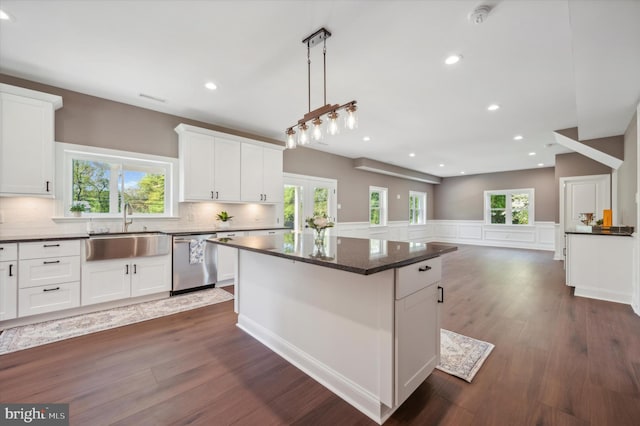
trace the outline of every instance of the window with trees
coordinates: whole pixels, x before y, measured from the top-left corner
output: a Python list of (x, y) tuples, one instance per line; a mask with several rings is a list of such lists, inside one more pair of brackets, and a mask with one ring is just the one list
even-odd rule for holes
[(427, 194), (424, 192), (410, 191), (409, 196), (409, 225), (420, 225), (426, 223), (426, 204)]
[(387, 188), (384, 188), (371, 186), (369, 190), (369, 208), (370, 226), (387, 226)]
[(532, 225), (534, 222), (534, 189), (517, 189), (514, 190), (485, 191), (485, 222), (489, 224), (524, 225)]
[(61, 144), (64, 158), (63, 171), (63, 209), (66, 215), (71, 204), (83, 204), (86, 215), (98, 217), (118, 215), (122, 213), (124, 205), (128, 203), (136, 215), (155, 216), (164, 217), (173, 215), (173, 171), (176, 160), (162, 157), (89, 147), (83, 147)]

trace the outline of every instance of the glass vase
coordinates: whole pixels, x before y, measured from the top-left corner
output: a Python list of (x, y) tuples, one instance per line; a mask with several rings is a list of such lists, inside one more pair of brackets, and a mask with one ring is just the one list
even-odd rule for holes
[(314, 229), (314, 244), (319, 247), (324, 247), (324, 243), (325, 237), (326, 228), (321, 228), (323, 229)]

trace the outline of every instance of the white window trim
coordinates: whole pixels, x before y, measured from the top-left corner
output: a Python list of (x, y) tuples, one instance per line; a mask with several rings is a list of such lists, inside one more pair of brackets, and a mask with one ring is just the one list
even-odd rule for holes
[[(175, 158), (103, 148), (81, 145), (56, 142), (56, 175), (55, 196), (56, 200), (55, 207), (55, 216), (59, 218), (72, 219), (66, 207), (71, 203), (70, 190), (72, 185), (71, 158), (78, 158), (84, 155), (93, 156), (100, 156), (104, 158), (111, 158), (149, 165), (160, 166), (166, 169), (167, 190), (165, 194), (167, 210), (164, 214), (133, 214), (139, 218), (152, 219), (178, 218), (178, 204), (177, 200), (178, 188), (178, 159)], [(122, 218), (122, 214), (105, 214), (93, 215), (86, 213), (84, 217), (111, 219)]]
[[(535, 226), (535, 192), (534, 188), (525, 188), (521, 189), (493, 190), (484, 190), (484, 221), (485, 225), (494, 226), (509, 226), (521, 228)], [(490, 195), (507, 195), (508, 205), (510, 205), (510, 195), (515, 194), (522, 194), (526, 192), (529, 196), (529, 223), (526, 225), (519, 224), (515, 225), (510, 223), (498, 224), (491, 223), (490, 204)], [(511, 211), (509, 208), (508, 212), (509, 214), (508, 219), (511, 219)]]
[[(409, 191), (409, 200), (411, 200), (411, 197), (419, 197), (421, 201), (421, 207), (420, 211), (421, 211), (420, 219), (418, 223), (410, 223), (411, 218), (411, 214), (409, 214), (409, 226), (425, 226), (427, 219), (427, 197), (428, 197), (426, 192), (414, 191)], [(411, 204), (410, 206), (409, 213), (411, 212)]]
[[(373, 186), (369, 186), (369, 199), (368, 218), (368, 222), (370, 227), (382, 227), (387, 226), (388, 214), (388, 188)], [(371, 192), (378, 192), (381, 194), (380, 219), (381, 224), (371, 224)]]

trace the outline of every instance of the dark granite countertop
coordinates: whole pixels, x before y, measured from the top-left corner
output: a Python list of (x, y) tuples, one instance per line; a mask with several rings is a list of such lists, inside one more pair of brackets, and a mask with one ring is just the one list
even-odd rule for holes
[(252, 231), (275, 230), (291, 230), (291, 228), (283, 227), (265, 226), (260, 227), (232, 227), (224, 229), (212, 227), (212, 228), (184, 229), (178, 229), (159, 231), (169, 235), (189, 235), (221, 233), (234, 232), (247, 232)]
[(594, 226), (591, 231), (585, 230), (576, 229), (572, 229), (565, 231), (565, 234), (595, 235), (600, 236), (600, 235), (609, 236), (632, 236), (635, 228), (628, 226), (616, 226), (606, 227)]
[(77, 233), (73, 234), (61, 234), (33, 235), (0, 235), (0, 243), (34, 242), (41, 241), (61, 240), (84, 239), (89, 238), (89, 235), (85, 233)]
[(411, 264), (429, 259), (457, 250), (456, 246), (438, 243), (416, 243), (343, 237), (326, 237), (323, 247), (315, 247), (313, 235), (307, 234), (289, 233), (289, 234), (270, 236), (256, 236), (213, 239), (207, 240), (213, 243), (230, 246), (236, 248), (327, 267), (365, 275), (369, 275), (386, 270)]

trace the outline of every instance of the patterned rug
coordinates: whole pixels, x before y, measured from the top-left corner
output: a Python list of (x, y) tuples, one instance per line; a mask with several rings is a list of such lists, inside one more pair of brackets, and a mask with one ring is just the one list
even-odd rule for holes
[(463, 379), (468, 382), (471, 382), (476, 373), (477, 373), (493, 349), (493, 344), (475, 339), (443, 329), (441, 329), (441, 362), (436, 368), (447, 373)]
[(127, 325), (230, 300), (234, 298), (233, 294), (218, 288), (213, 288), (168, 298), (105, 310), (71, 317), (11, 328), (6, 330), (0, 334), (0, 355), (49, 343), (108, 329)]

